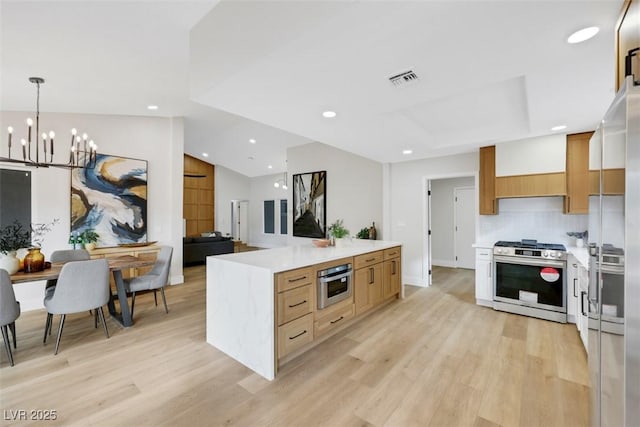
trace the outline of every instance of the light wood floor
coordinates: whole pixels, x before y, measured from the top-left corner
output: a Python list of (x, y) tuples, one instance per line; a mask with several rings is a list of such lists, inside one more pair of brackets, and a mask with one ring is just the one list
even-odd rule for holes
[(24, 312), (17, 322), (18, 342), (14, 368), (9, 366), (2, 348), (0, 368), (2, 423), (8, 426), (9, 410), (56, 410), (57, 420), (46, 425), (160, 426), (230, 425), (253, 426), (372, 426), (588, 426), (588, 387), (587, 360), (574, 325), (566, 325), (499, 312), (474, 305), (473, 270), (434, 269), (434, 286), (427, 289), (407, 287), (405, 300), (396, 301), (284, 366), (276, 380), (270, 383), (205, 343), (205, 283), (203, 266), (185, 269), (186, 284), (168, 288), (169, 315), (153, 304), (152, 294), (138, 296), (133, 328), (122, 329), (109, 319), (110, 340), (105, 339), (101, 329), (95, 329), (89, 313), (68, 316), (58, 356), (53, 356), (53, 340), (42, 346), (45, 311)]

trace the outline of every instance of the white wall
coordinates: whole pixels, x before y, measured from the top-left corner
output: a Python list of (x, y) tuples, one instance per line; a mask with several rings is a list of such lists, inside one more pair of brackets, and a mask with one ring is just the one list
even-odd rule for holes
[[(288, 245), (288, 235), (280, 235), (280, 200), (284, 199), (288, 199), (288, 218), (292, 213), (291, 202), (292, 187), (289, 182), (288, 189), (276, 188), (273, 185), (276, 180), (283, 178), (283, 174), (274, 174), (251, 178), (251, 195), (249, 203), (249, 220), (250, 228), (249, 232), (250, 240), (249, 245), (265, 248), (281, 247)], [(263, 206), (265, 200), (274, 200), (275, 204), (275, 210), (274, 214), (275, 222), (275, 234), (265, 234), (263, 220)], [(292, 234), (292, 229), (288, 226), (287, 233)]]
[[(184, 143), (182, 118), (167, 118), (51, 113), (43, 113), (41, 119), (41, 130), (54, 130), (56, 134), (56, 150), (61, 162), (70, 140), (70, 129), (74, 127), (81, 132), (86, 132), (98, 143), (100, 153), (147, 160), (148, 164), (148, 240), (174, 246), (171, 274), (172, 284), (183, 282), (182, 261), (182, 184)], [(56, 249), (69, 249), (68, 240), (70, 228), (70, 172), (63, 169), (33, 169), (32, 182), (32, 223), (45, 223), (59, 217), (60, 223), (46, 236), (43, 246), (43, 252), (46, 256)], [(14, 287), (23, 311), (42, 307), (43, 291), (43, 281)], [(14, 141), (19, 140), (26, 131), (22, 125), (29, 113), (19, 112), (1, 112), (0, 117), (0, 129), (5, 129), (11, 124), (14, 128)], [(0, 145), (0, 155), (6, 156), (6, 143)], [(13, 157), (19, 152), (14, 144)]]
[[(312, 172), (326, 170), (327, 227), (338, 219), (343, 219), (345, 227), (350, 231), (350, 235), (354, 236), (360, 229), (370, 226), (374, 221), (378, 232), (377, 236), (379, 240), (390, 240), (389, 236), (382, 227), (383, 173), (383, 166), (379, 163), (338, 149), (321, 143), (313, 143), (287, 149), (288, 168), (290, 180), (293, 174)], [(308, 243), (310, 239), (292, 236), (292, 216), (290, 211), (289, 218), (289, 226), (290, 244), (303, 244)]]
[(492, 244), (499, 240), (516, 241), (523, 239), (533, 239), (546, 243), (558, 243), (570, 246), (575, 246), (575, 239), (568, 236), (566, 232), (584, 231), (588, 229), (588, 215), (563, 215), (563, 197), (533, 197), (531, 198), (519, 198), (499, 199), (498, 215), (481, 215), (479, 221), (478, 242)]
[(454, 223), (454, 188), (459, 187), (475, 187), (475, 181), (474, 177), (463, 177), (459, 178), (437, 179), (431, 181), (431, 202), (432, 258), (432, 265), (448, 266), (451, 267), (455, 266)]
[[(251, 178), (219, 165), (215, 165), (215, 230), (220, 231), (223, 235), (232, 234), (231, 213), (231, 200), (249, 200), (251, 195)], [(252, 209), (251, 202), (248, 209)]]
[(426, 287), (428, 280), (427, 264), (424, 257), (426, 237), (426, 212), (425, 208), (426, 180), (473, 175), (477, 173), (478, 167), (478, 152), (449, 156), (393, 164), (389, 166), (389, 181), (388, 185), (390, 209), (390, 218), (389, 222), (391, 229), (385, 235), (385, 240), (397, 241), (403, 243), (403, 283)]

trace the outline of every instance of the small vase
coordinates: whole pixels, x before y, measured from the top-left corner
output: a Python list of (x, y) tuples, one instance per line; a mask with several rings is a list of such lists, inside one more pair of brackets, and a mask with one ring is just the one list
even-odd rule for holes
[(44, 270), (44, 266), (45, 264), (44, 259), (45, 259), (44, 255), (40, 252), (40, 248), (30, 248), (28, 253), (24, 259), (24, 272), (27, 273), (39, 272)]
[(10, 251), (6, 254), (0, 253), (0, 268), (6, 270), (10, 276), (18, 272), (20, 263), (18, 258), (16, 256), (16, 251)]

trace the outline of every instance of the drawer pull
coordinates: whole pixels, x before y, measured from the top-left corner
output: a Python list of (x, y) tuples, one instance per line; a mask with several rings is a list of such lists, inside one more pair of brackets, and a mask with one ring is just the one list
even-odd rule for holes
[(395, 275), (397, 273), (396, 270), (396, 262), (394, 259), (392, 262), (392, 275)]
[(306, 279), (307, 278), (306, 274), (305, 276), (303, 276), (293, 279), (288, 279), (289, 284), (290, 283), (295, 282)]
[(341, 316), (337, 319), (329, 322), (332, 324), (334, 324), (344, 319), (344, 316)]
[(369, 258), (371, 259), (366, 259), (365, 262), (370, 262), (375, 261), (376, 258)]
[(374, 268), (369, 268), (369, 273), (370, 277), (369, 284), (374, 284), (375, 280), (375, 272)]
[(305, 330), (300, 333), (292, 337), (289, 337), (289, 340), (293, 340), (307, 333), (307, 330)]
[(290, 305), (287, 307), (291, 308), (302, 305), (308, 302), (306, 301), (308, 300), (304, 300), (301, 302), (296, 304)]

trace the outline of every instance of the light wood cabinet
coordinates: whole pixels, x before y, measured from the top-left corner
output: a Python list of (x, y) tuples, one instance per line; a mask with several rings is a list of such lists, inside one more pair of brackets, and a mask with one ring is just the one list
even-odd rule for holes
[(547, 173), (528, 175), (506, 176), (496, 177), (496, 198), (532, 197), (555, 196), (562, 196), (566, 195), (566, 177), (564, 172)]
[(385, 250), (384, 254), (383, 275), (384, 273), (383, 284), (383, 299), (387, 299), (395, 295), (399, 298), (401, 290), (401, 251), (399, 247)]
[(494, 215), (498, 213), (495, 189), (495, 146), (490, 146), (486, 147), (481, 147), (479, 153), (479, 188), (479, 213), (482, 215)]
[(357, 316), (364, 313), (379, 304), (383, 299), (383, 266), (381, 262), (375, 263), (368, 266), (355, 270), (354, 277), (355, 308)]
[(567, 194), (564, 199), (564, 214), (584, 214), (588, 213), (589, 201), (589, 141), (594, 132), (586, 132), (584, 133), (567, 135), (566, 160), (566, 190)]
[(333, 305), (320, 311), (316, 311), (314, 327), (314, 337), (317, 338), (347, 323), (354, 315), (353, 299), (347, 299)]
[(281, 358), (313, 341), (313, 314), (309, 312), (309, 314), (278, 327), (278, 357)]
[(276, 315), (278, 351), (277, 355), (280, 359), (314, 340), (314, 326), (315, 290), (314, 271), (312, 267), (306, 267), (276, 274), (275, 278), (276, 290)]
[[(616, 91), (620, 88), (625, 77), (625, 60), (629, 50), (640, 46), (640, 1), (636, 0), (626, 0), (623, 7), (616, 31), (615, 46), (617, 59), (616, 68)], [(637, 79), (640, 72), (640, 55), (636, 55), (632, 60), (632, 71)]]

